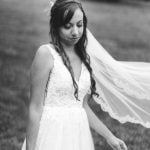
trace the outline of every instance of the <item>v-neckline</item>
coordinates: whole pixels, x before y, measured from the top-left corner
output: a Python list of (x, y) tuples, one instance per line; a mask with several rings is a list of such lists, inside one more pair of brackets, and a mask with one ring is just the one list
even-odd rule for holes
[[(81, 67), (80, 71), (80, 75), (78, 81), (77, 79), (74, 72), (73, 71), (74, 75), (74, 78), (77, 84), (79, 84), (82, 76), (83, 68), (83, 62), (81, 62), (81, 65), (80, 69)], [(59, 56), (61, 59), (62, 61), (62, 58), (61, 58), (60, 54), (55, 51)], [(66, 68), (68, 71), (70, 75), (71, 77), (71, 75), (68, 69)], [(53, 47), (55, 50), (54, 44)], [(65, 64), (64, 66), (66, 67)], [(49, 44), (49, 46), (50, 46), (50, 45)], [(62, 62), (63, 64), (63, 61)]]
[(75, 80), (79, 85), (79, 81), (80, 82), (83, 70), (83, 62), (81, 62), (80, 70), (80, 74), (78, 80), (77, 79), (75, 75), (75, 72), (74, 75)]

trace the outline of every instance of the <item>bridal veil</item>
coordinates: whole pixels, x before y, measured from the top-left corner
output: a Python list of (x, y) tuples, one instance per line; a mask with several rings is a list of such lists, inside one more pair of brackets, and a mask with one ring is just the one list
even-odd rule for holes
[(140, 62), (133, 62), (117, 61), (105, 50), (88, 29), (87, 30), (87, 35), (88, 41), (87, 48), (87, 52), (90, 56), (91, 61), (91, 65), (96, 83), (97, 92), (99, 93), (99, 97), (94, 96), (94, 100), (101, 106), (102, 110), (108, 112), (111, 117), (118, 120), (119, 122), (123, 123), (127, 122), (138, 123), (148, 128), (150, 127), (150, 63)]
[[(150, 128), (150, 63), (142, 62), (137, 62), (119, 61), (115, 60), (101, 45), (92, 34), (88, 28), (87, 31), (87, 38), (88, 40), (86, 50), (90, 57), (91, 62), (91, 66), (93, 70), (93, 74), (96, 82), (96, 86), (97, 92), (100, 96), (97, 98), (95, 95), (93, 98), (101, 107), (104, 111), (108, 112), (111, 117), (123, 123), (127, 122), (138, 123), (145, 127)], [(55, 0), (50, 0), (48, 8), (48, 13), (55, 1)]]

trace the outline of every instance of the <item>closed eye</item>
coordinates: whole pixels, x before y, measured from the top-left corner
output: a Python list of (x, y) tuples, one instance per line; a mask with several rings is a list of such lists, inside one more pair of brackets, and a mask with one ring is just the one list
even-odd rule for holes
[(76, 26), (80, 27), (84, 27), (83, 26), (82, 24), (80, 24)]
[(65, 29), (70, 29), (71, 28), (71, 24), (67, 24), (65, 25), (64, 26)]
[[(74, 25), (70, 23), (66, 23), (68, 24), (64, 25), (65, 30), (66, 29), (69, 29)], [(80, 27), (78, 28), (83, 27), (83, 21), (79, 21), (78, 23), (77, 21), (77, 27)]]
[(77, 24), (78, 27), (82, 27), (83, 25), (83, 21), (81, 19)]

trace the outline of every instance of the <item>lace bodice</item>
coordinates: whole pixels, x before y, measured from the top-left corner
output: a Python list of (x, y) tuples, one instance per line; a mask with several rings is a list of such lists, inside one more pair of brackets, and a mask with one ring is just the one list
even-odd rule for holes
[(86, 94), (89, 91), (90, 87), (90, 76), (89, 72), (84, 64), (82, 63), (81, 73), (80, 76), (79, 81), (78, 81), (75, 79), (78, 86), (79, 93), (79, 97), (80, 101), (77, 101), (74, 95), (74, 88), (73, 83), (70, 72), (68, 70), (64, 64), (61, 57), (55, 50), (53, 46), (49, 44), (46, 45), (50, 51), (52, 55), (54, 60), (54, 64), (51, 72), (50, 73), (49, 79), (47, 84), (47, 88), (45, 100), (44, 105), (56, 106), (77, 107), (82, 107), (83, 99)]

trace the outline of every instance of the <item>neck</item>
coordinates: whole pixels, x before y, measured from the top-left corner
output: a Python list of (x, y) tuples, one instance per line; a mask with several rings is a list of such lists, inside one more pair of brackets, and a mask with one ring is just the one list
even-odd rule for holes
[(74, 53), (75, 53), (75, 46), (70, 45), (72, 46), (70, 46), (63, 44), (62, 45), (64, 49), (67, 54)]

